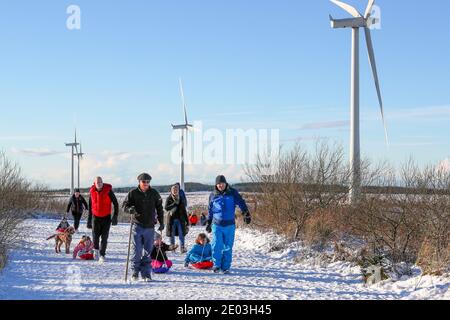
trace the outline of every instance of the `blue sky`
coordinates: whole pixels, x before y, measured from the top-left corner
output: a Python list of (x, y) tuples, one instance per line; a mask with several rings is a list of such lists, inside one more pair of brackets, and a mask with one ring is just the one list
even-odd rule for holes
[[(327, 15), (346, 17), (346, 13), (327, 1), (262, 0), (130, 1), (76, 0), (16, 1), (0, 2), (0, 148), (20, 164), (27, 175), (53, 187), (69, 186), (69, 161), (64, 143), (70, 140), (76, 124), (87, 155), (83, 165), (83, 185), (89, 184), (92, 177), (98, 173), (116, 185), (130, 185), (141, 170), (153, 173), (155, 185), (177, 181), (177, 168), (171, 161), (171, 150), (177, 144), (171, 140), (171, 123), (182, 121), (178, 81), (182, 76), (191, 120), (203, 121), (204, 128), (267, 128), (280, 129), (282, 142), (287, 148), (300, 138), (309, 147), (318, 136), (342, 143), (348, 151), (350, 30), (331, 30)], [(400, 0), (394, 1), (380, 0), (382, 29), (372, 31), (388, 124), (391, 146), (386, 147), (374, 88), (364, 47), (361, 47), (361, 133), (363, 154), (376, 160), (387, 159), (397, 164), (412, 155), (422, 163), (438, 163), (450, 157), (449, 127), (450, 113), (450, 26), (447, 22), (450, 2), (442, 0), (433, 0), (423, 3)], [(229, 175), (234, 182), (239, 180), (240, 171), (235, 168), (195, 166), (188, 168), (187, 181), (211, 182), (219, 171)], [(76, 3), (81, 9), (81, 30), (68, 30), (66, 7)], [(347, 1), (364, 11), (367, 1)]]

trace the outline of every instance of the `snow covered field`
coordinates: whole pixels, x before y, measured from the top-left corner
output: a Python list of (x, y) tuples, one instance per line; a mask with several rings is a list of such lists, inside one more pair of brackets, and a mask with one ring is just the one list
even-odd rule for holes
[[(110, 242), (107, 255), (108, 261), (103, 265), (93, 261), (72, 260), (71, 255), (55, 254), (53, 248), (53, 241), (44, 241), (52, 233), (59, 221), (46, 219), (31, 219), (24, 222), (22, 226), (23, 230), (34, 230), (18, 249), (12, 252), (8, 264), (0, 276), (0, 299), (183, 299), (274, 299), (278, 300), (289, 299), (450, 299), (450, 279), (441, 277), (415, 277), (394, 283), (390, 281), (368, 288), (362, 285), (358, 269), (343, 263), (336, 263), (325, 268), (294, 264), (295, 246), (281, 251), (269, 253), (270, 246), (280, 240), (277, 236), (262, 233), (249, 229), (237, 229), (233, 266), (231, 275), (217, 275), (210, 272), (185, 269), (183, 265), (183, 257), (179, 253), (169, 254), (174, 263), (172, 270), (166, 275), (153, 275), (154, 281), (150, 283), (141, 282), (133, 284), (124, 283), (124, 269), (126, 257), (129, 225), (123, 223), (111, 228)], [(197, 233), (204, 231), (203, 227), (194, 227), (189, 233), (187, 243), (191, 245)], [(81, 233), (75, 236), (76, 243), (84, 232), (88, 232), (83, 223), (80, 229)]]
[[(179, 254), (171, 254), (175, 267), (166, 275), (154, 275), (154, 282), (150, 283), (125, 284), (123, 280), (128, 234), (128, 227), (125, 223), (112, 228), (107, 264), (101, 265), (96, 262), (72, 261), (71, 257), (64, 254), (54, 254), (52, 241), (46, 242), (45, 238), (52, 233), (58, 221), (52, 220), (40, 219), (25, 221), (23, 228), (33, 227), (34, 232), (25, 243), (10, 256), (10, 261), (0, 277), (0, 299), (7, 299), (395, 299), (410, 298), (414, 299), (435, 298), (450, 299), (449, 287), (450, 279), (425, 277), (421, 279), (418, 288), (414, 290), (419, 281), (418, 277), (395, 283), (388, 282), (371, 288), (366, 288), (361, 284), (357, 268), (351, 268), (341, 263), (334, 264), (326, 268), (310, 267), (292, 264), (292, 251), (267, 253), (273, 236), (246, 229), (238, 230), (233, 269), (231, 275), (216, 275), (209, 272), (192, 270), (183, 268), (183, 257)], [(195, 234), (204, 229), (198, 227), (192, 229), (188, 237), (188, 243), (192, 243)], [(86, 231), (84, 224), (80, 231)]]

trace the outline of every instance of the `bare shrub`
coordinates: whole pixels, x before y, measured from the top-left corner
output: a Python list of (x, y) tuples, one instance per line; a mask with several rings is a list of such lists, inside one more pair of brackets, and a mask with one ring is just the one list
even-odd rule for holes
[(292, 151), (282, 153), (276, 165), (269, 159), (263, 159), (259, 158), (255, 166), (246, 168), (247, 175), (251, 181), (258, 184), (260, 189), (255, 219), (255, 224), (289, 235), (294, 239), (300, 239), (305, 230), (305, 225), (310, 217), (324, 209), (332, 210), (338, 207), (346, 197), (349, 174), (348, 166), (344, 164), (343, 151), (341, 147), (332, 147), (326, 142), (318, 142), (313, 153), (309, 153), (298, 144)]
[(3, 152), (0, 152), (0, 270), (6, 262), (6, 256), (9, 249), (15, 244), (18, 239), (19, 235), (16, 231), (17, 225), (26, 218), (27, 214), (36, 208), (37, 200), (36, 193), (33, 191), (32, 186), (27, 180), (23, 178), (21, 171), (17, 164), (10, 161)]
[[(362, 193), (356, 204), (350, 206), (346, 201), (349, 188), (349, 167), (344, 159), (341, 147), (321, 142), (317, 144), (314, 152), (308, 152), (299, 145), (287, 152), (282, 152), (278, 162), (265, 158), (260, 158), (255, 166), (245, 168), (251, 182), (256, 183), (260, 190), (252, 196), (255, 201), (254, 221), (257, 226), (264, 229), (270, 229), (288, 236), (295, 240), (304, 240), (314, 249), (322, 249), (331, 243), (335, 243), (335, 259), (356, 261), (365, 271), (373, 269), (372, 263), (379, 263), (382, 270), (392, 276), (399, 276), (410, 273), (410, 267), (416, 262), (427, 274), (441, 274), (449, 271), (450, 259), (450, 172), (434, 166), (421, 167), (411, 159), (397, 169), (385, 161), (374, 166), (368, 159), (363, 160), (361, 166)], [(344, 249), (342, 243), (358, 243), (358, 248), (351, 249), (362, 254), (353, 255), (350, 250)]]
[(421, 267), (424, 274), (442, 274), (450, 271), (450, 173), (442, 168), (430, 166), (424, 170), (424, 176), (427, 176), (426, 183), (427, 193), (424, 197), (421, 204), (421, 209), (424, 232), (425, 237), (421, 247), (417, 261), (417, 265)]
[[(422, 174), (414, 163), (408, 162), (401, 168), (399, 178), (393, 168), (387, 165), (382, 170), (378, 170), (379, 176), (374, 180), (386, 191), (382, 195), (375, 195), (366, 193), (362, 195), (358, 204), (349, 210), (348, 223), (352, 228), (352, 232), (366, 241), (374, 256), (384, 256), (394, 264), (405, 262), (411, 263), (415, 261), (422, 237), (423, 225), (421, 218), (420, 204), (422, 200), (423, 178)], [(399, 182), (400, 183), (416, 191), (404, 194), (398, 194), (393, 191)]]
[(329, 244), (337, 241), (340, 237), (340, 215), (339, 213), (340, 209), (336, 208), (333, 210), (327, 209), (323, 209), (318, 211), (309, 217), (305, 225), (304, 237), (306, 241), (310, 246), (315, 248), (320, 251), (324, 249)]

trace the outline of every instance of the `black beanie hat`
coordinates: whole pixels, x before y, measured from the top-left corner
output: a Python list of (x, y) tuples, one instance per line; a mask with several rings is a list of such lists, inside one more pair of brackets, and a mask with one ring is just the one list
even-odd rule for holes
[(226, 176), (220, 175), (216, 177), (215, 185), (216, 183), (216, 185), (222, 183), (227, 183), (227, 181), (225, 177)]

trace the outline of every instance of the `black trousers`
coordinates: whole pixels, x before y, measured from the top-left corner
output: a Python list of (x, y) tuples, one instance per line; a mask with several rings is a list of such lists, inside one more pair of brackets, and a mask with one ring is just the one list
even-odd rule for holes
[(105, 256), (106, 252), (107, 244), (111, 223), (111, 215), (103, 218), (93, 216), (92, 236), (93, 236), (94, 249), (99, 250), (100, 256)]
[(74, 227), (77, 231), (78, 230), (80, 222), (82, 216), (82, 212), (74, 212), (73, 210), (72, 214), (74, 219)]

